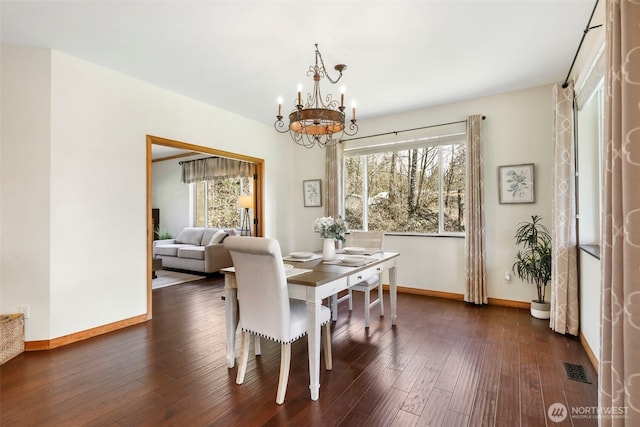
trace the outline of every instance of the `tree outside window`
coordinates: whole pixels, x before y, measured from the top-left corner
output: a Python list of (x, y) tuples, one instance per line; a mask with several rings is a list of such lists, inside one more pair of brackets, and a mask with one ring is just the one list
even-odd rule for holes
[(350, 228), (375, 231), (439, 234), (464, 232), (465, 146), (463, 142), (454, 144), (427, 146), (409, 149), (350, 156), (345, 156), (345, 216)]
[(241, 221), (241, 210), (238, 205), (238, 196), (250, 193), (253, 186), (253, 180), (247, 176), (243, 178), (234, 178), (204, 181), (200, 181), (193, 184), (195, 208), (195, 225), (202, 227), (239, 228)]

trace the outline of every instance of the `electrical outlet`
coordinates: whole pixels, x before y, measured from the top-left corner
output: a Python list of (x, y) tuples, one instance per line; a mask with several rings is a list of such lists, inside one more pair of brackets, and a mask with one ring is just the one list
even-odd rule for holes
[(23, 315), (24, 319), (28, 319), (30, 316), (30, 306), (28, 305), (21, 305), (19, 306), (19, 310)]
[(506, 284), (510, 284), (512, 279), (511, 275), (509, 271), (506, 271), (504, 275), (504, 283)]

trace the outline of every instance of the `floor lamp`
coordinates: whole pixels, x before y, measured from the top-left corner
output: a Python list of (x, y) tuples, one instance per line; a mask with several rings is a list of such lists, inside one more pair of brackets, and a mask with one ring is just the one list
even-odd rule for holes
[(252, 236), (251, 223), (249, 213), (249, 209), (253, 208), (253, 196), (249, 195), (241, 195), (238, 199), (238, 203), (239, 207), (243, 209), (242, 215), (241, 228), (241, 236)]

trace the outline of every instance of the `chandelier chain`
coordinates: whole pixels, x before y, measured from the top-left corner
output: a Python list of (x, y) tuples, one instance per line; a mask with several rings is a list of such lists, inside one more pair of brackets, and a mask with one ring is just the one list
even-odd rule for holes
[(345, 122), (344, 92), (341, 92), (339, 100), (333, 98), (333, 94), (328, 94), (323, 98), (320, 88), (320, 80), (325, 77), (333, 84), (338, 83), (347, 67), (343, 64), (339, 64), (334, 67), (340, 73), (336, 79), (331, 78), (327, 71), (317, 44), (315, 44), (315, 64), (308, 67), (307, 76), (313, 77), (313, 89), (305, 95), (304, 104), (300, 87), (297, 96), (293, 111), (289, 113), (289, 123), (288, 127), (283, 121), (282, 108), (282, 100), (278, 100), (278, 113), (273, 127), (280, 133), (289, 133), (295, 143), (306, 148), (311, 148), (315, 146), (324, 147), (329, 147), (341, 142), (343, 135), (354, 136), (358, 130), (355, 115), (355, 105), (352, 106), (352, 117), (348, 126)]
[(322, 56), (319, 50), (318, 51), (318, 46), (319, 45), (315, 44), (316, 50), (316, 67), (317, 65), (317, 59), (319, 58), (324, 73), (324, 77), (325, 77), (333, 84), (337, 84), (340, 79), (341, 79), (342, 75), (342, 71), (339, 71), (339, 75), (337, 79), (334, 81), (326, 70), (325, 64), (324, 64)]

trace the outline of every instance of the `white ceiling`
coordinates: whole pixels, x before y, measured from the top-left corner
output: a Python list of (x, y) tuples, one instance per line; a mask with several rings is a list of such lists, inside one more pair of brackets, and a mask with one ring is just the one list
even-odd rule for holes
[[(2, 1), (0, 5), (2, 42), (55, 49), (267, 124), (275, 122), (277, 96), (285, 98), (285, 112), (293, 108), (296, 86), (300, 82), (308, 91), (313, 81), (305, 74), (314, 60), (314, 44), (318, 43), (330, 76), (337, 77), (333, 65), (343, 62), (349, 66), (340, 82), (347, 88), (345, 105), (357, 99), (358, 118), (366, 118), (532, 87), (564, 80), (596, 0), (420, 1), (142, 1)], [(322, 92), (338, 96), (339, 89), (323, 79)]]

